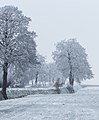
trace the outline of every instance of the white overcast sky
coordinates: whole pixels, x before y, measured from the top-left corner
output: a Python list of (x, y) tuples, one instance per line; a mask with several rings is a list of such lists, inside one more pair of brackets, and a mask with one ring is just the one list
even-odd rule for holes
[(55, 49), (54, 43), (56, 43), (66, 38), (67, 39), (72, 38), (76, 38), (83, 47), (86, 48), (86, 52), (88, 53), (88, 60), (90, 64), (92, 67), (93, 73), (95, 74), (94, 78), (95, 77), (92, 81), (89, 81), (89, 83), (99, 83), (98, 75), (99, 63), (99, 16), (99, 0), (0, 0), (0, 7), (7, 5), (12, 5), (16, 6), (21, 10), (22, 10), (25, 15), (29, 17), (31, 17), (32, 21), (30, 25), (30, 29), (36, 31), (36, 32), (38, 36), (36, 40), (38, 46), (37, 48), (39, 53), (45, 56), (47, 56), (47, 60), (48, 62), (52, 61), (51, 55), (52, 53)]

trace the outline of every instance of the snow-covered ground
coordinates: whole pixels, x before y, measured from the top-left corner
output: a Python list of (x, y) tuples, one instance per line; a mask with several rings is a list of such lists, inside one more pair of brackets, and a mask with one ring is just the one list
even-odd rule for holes
[(86, 88), (82, 89), (76, 93), (74, 94), (45, 94), (31, 95), (23, 98), (6, 100), (7, 101), (0, 101), (0, 120), (99, 120), (99, 88), (97, 87)]

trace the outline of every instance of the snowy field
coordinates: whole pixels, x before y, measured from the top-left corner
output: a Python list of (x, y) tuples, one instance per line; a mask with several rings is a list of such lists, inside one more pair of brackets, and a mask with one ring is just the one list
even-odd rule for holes
[(22, 98), (3, 101), (0, 101), (0, 120), (99, 120), (99, 88), (97, 87), (88, 87), (83, 89), (82, 89), (78, 92), (74, 94), (45, 94), (32, 95)]

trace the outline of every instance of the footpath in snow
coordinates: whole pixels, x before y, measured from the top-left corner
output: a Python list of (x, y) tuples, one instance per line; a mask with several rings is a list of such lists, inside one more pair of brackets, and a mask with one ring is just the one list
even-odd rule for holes
[(94, 87), (92, 88), (88, 87), (90, 88), (85, 88), (74, 94), (47, 94), (43, 95), (41, 94), (35, 95), (31, 95), (23, 98), (0, 101), (0, 120), (99, 120), (99, 88)]

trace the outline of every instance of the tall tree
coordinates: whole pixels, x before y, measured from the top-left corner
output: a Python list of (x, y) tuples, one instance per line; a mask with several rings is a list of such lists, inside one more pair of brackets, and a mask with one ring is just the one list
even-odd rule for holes
[(7, 99), (6, 89), (7, 85), (7, 83), (8, 69), (11, 64), (15, 64), (15, 66), (22, 68), (24, 71), (24, 66), (25, 66), (29, 65), (26, 63), (34, 63), (36, 59), (36, 45), (34, 41), (35, 36), (36, 36), (35, 32), (32, 32), (28, 31), (28, 26), (31, 19), (27, 17), (22, 14), (22, 11), (18, 10), (18, 8), (13, 6), (5, 6), (0, 8), (0, 62), (3, 67), (3, 84), (2, 91), (4, 99)]
[(93, 76), (90, 65), (89, 64), (87, 60), (87, 53), (86, 55), (85, 50), (75, 39), (71, 39), (69, 40), (65, 41), (67, 40), (65, 40), (58, 43), (57, 43), (56, 47), (56, 51), (53, 53), (53, 57), (56, 62), (58, 68), (63, 74), (66, 78), (69, 78), (69, 82), (71, 86), (72, 90), (71, 92), (74, 92), (73, 88), (74, 82), (75, 81), (79, 82), (80, 81), (88, 79), (91, 79)]

